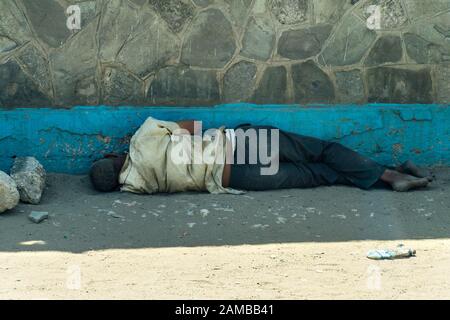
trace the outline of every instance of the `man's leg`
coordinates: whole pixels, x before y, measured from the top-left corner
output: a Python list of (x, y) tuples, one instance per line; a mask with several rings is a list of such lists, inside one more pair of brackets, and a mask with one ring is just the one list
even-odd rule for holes
[(295, 188), (311, 188), (324, 185), (343, 184), (347, 184), (346, 180), (342, 178), (339, 174), (325, 164), (317, 163), (306, 164), (285, 162), (280, 162), (278, 172), (274, 175), (261, 175), (261, 165), (257, 164), (251, 165), (252, 164), (233, 165), (231, 169), (230, 186), (231, 188), (250, 191), (258, 191)]
[[(329, 173), (328, 181), (337, 180), (351, 184), (364, 189), (372, 187), (382, 176), (386, 169), (374, 161), (359, 154), (352, 150), (337, 143), (324, 141), (316, 138), (279, 130), (279, 156), (280, 162), (286, 162), (293, 163), (298, 166), (309, 164), (324, 164), (332, 170), (334, 174), (329, 171), (323, 171)], [(277, 128), (270, 126), (245, 126), (240, 129), (245, 131), (251, 129), (259, 133), (261, 129), (265, 129), (269, 131)], [(249, 147), (247, 141), (245, 148), (248, 154)], [(269, 144), (268, 148), (270, 151), (271, 147)], [(270, 138), (268, 142), (270, 145)]]

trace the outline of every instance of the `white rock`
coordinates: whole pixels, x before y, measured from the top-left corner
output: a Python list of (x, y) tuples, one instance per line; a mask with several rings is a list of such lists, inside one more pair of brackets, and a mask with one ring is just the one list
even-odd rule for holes
[(0, 171), (0, 214), (8, 210), (12, 209), (18, 204), (20, 197), (16, 184), (13, 179), (4, 172)]
[(39, 204), (41, 199), (42, 194), (45, 187), (46, 173), (42, 165), (33, 157), (25, 157), (21, 158), (16, 158), (13, 166), (11, 170), (11, 178), (16, 182), (18, 190), (20, 194), (20, 200), (23, 202), (33, 204)]

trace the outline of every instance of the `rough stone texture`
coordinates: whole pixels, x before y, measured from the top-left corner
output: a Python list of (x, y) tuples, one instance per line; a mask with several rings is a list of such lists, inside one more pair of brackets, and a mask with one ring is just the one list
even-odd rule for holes
[(192, 4), (187, 1), (175, 0), (150, 0), (149, 2), (153, 7), (160, 15), (166, 22), (171, 30), (175, 32), (181, 31), (185, 24), (188, 19), (192, 18), (194, 11)]
[(26, 17), (24, 14), (15, 3), (14, 0), (2, 0), (0, 3), (0, 35), (7, 37), (15, 41), (20, 44), (25, 42), (32, 38), (31, 30), (28, 25)]
[(45, 106), (50, 104), (50, 100), (40, 91), (38, 87), (22, 70), (15, 60), (11, 60), (4, 64), (0, 64), (0, 106), (7, 107), (14, 107)]
[(39, 204), (46, 184), (46, 173), (42, 165), (33, 157), (26, 157), (22, 158), (16, 158), (11, 169), (11, 177), (15, 182), (20, 195), (20, 200), (25, 203), (35, 204)]
[(444, 65), (437, 68), (437, 100), (441, 103), (445, 103), (450, 104), (450, 64), (446, 65)]
[(278, 43), (278, 54), (286, 58), (294, 60), (305, 59), (316, 55), (321, 51), (323, 44), (330, 34), (332, 27), (331, 25), (322, 25), (306, 29), (285, 31), (281, 36)]
[(374, 31), (367, 29), (366, 25), (357, 18), (350, 15), (344, 22), (335, 33), (335, 37), (324, 50), (323, 55), (323, 59), (325, 64), (333, 66), (340, 66), (358, 63), (370, 47), (376, 37), (376, 33)]
[(180, 105), (187, 104), (213, 104), (219, 102), (219, 86), (215, 72), (211, 71), (203, 71), (195, 70), (185, 67), (169, 67), (160, 70), (152, 82), (147, 95), (148, 101), (154, 104), (167, 104)]
[(29, 1), (29, 0), (22, 1), (35, 32), (42, 41), (51, 47), (58, 47), (63, 44), (70, 34), (70, 30), (66, 26), (67, 17), (66, 17), (64, 8), (55, 0), (49, 0)]
[(0, 171), (0, 214), (8, 210), (12, 209), (19, 203), (20, 197), (17, 188), (16, 184), (13, 179), (4, 172)]
[(336, 80), (336, 88), (339, 95), (339, 99), (338, 102), (343, 103), (365, 103), (365, 94), (364, 85), (361, 73), (359, 70), (352, 70), (346, 71), (336, 72), (335, 76)]
[(438, 63), (442, 60), (442, 50), (440, 46), (436, 44), (430, 42), (414, 34), (408, 33), (404, 35), (405, 46), (409, 57), (419, 64)]
[(265, 71), (263, 76), (253, 96), (252, 101), (256, 103), (266, 104), (269, 100), (271, 103), (286, 103), (288, 99), (287, 92), (287, 72), (285, 66), (278, 66), (276, 67), (268, 67)]
[(10, 51), (17, 47), (17, 43), (11, 39), (7, 37), (0, 36), (0, 53), (2, 53)]
[(367, 81), (369, 92), (369, 102), (388, 103), (430, 103), (433, 101), (432, 94), (432, 81), (429, 67), (416, 70), (411, 70), (402, 68), (382, 67), (367, 70)]
[(236, 45), (231, 24), (225, 17), (222, 12), (216, 9), (210, 9), (199, 14), (189, 30), (183, 45), (181, 58), (182, 62), (193, 66), (215, 68), (221, 68), (227, 64), (231, 59), (236, 49)]
[(256, 75), (257, 69), (256, 65), (250, 62), (242, 61), (232, 66), (227, 72), (224, 77), (224, 82), (223, 86), (224, 90), (223, 97), (224, 95), (224, 101), (229, 102), (239, 102), (248, 100), (251, 96), (253, 92), (254, 85), (256, 81)]
[(303, 22), (307, 20), (309, 11), (308, 8), (308, 0), (269, 0), (270, 4), (270, 8), (273, 14), (280, 23), (288, 25), (297, 24)]
[(450, 10), (450, 2), (447, 0), (434, 0), (430, 1), (418, 0), (409, 0), (404, 2), (410, 16), (413, 17), (413, 20), (427, 16), (434, 15), (447, 10)]
[(314, 0), (314, 14), (316, 23), (334, 23), (340, 19), (343, 15), (351, 6), (351, 2), (347, 0)]
[(238, 0), (240, 1), (232, 0), (225, 0), (229, 7), (229, 11), (233, 21), (235, 25), (239, 28), (241, 28), (244, 24), (250, 8), (252, 3), (252, 0)]
[(306, 61), (308, 62), (292, 65), (292, 75), (294, 87), (294, 96), (295, 102), (307, 104), (310, 103), (329, 103), (334, 100), (335, 94), (333, 85), (327, 74), (322, 70), (312, 61)]
[(388, 35), (378, 39), (369, 54), (364, 63), (368, 66), (373, 66), (382, 64), (387, 63), (392, 63), (399, 62), (403, 56), (403, 52), (401, 38), (397, 36), (392, 36)]
[[(321, 98), (332, 103), (358, 103), (370, 100), (365, 88), (366, 78), (373, 68), (386, 75), (378, 75), (379, 86), (388, 88), (392, 85), (391, 70), (377, 67), (389, 65), (400, 66), (413, 76), (419, 67), (435, 71), (431, 73), (432, 91), (426, 101), (441, 103), (447, 101), (445, 90), (448, 82), (441, 67), (450, 65), (450, 0), (444, 0), (214, 0), (1, 0), (0, 8), (0, 107), (71, 107), (76, 105), (117, 104), (177, 104), (175, 97), (180, 95), (180, 104), (200, 104), (256, 100), (260, 103), (292, 102), (296, 92), (311, 92), (311, 83), (305, 80), (296, 85), (291, 70), (293, 63), (311, 60), (320, 65), (321, 71), (314, 71), (332, 80)], [(184, 81), (200, 81), (202, 87), (195, 92), (195, 82), (181, 86), (177, 79), (175, 89), (171, 87), (164, 94), (175, 93), (174, 97), (149, 95), (152, 80), (167, 74), (168, 70), (189, 70)], [(68, 30), (66, 8), (70, 5), (79, 5), (81, 13), (81, 30)], [(366, 21), (369, 14), (366, 10), (371, 5), (381, 6), (381, 30), (369, 30)], [(278, 96), (269, 85), (283, 88)], [(391, 96), (393, 101), (415, 101)], [(334, 99), (329, 99), (330, 92), (335, 92)], [(244, 59), (255, 64), (241, 63)]]
[(394, 29), (402, 26), (406, 24), (408, 20), (407, 14), (405, 9), (401, 1), (397, 0), (369, 0), (361, 7), (360, 16), (366, 21), (369, 17), (368, 7), (374, 5), (380, 6), (381, 16), (381, 29)]
[(24, 66), (26, 71), (31, 77), (46, 94), (51, 94), (52, 89), (51, 78), (51, 74), (49, 69), (49, 65), (48, 61), (43, 52), (33, 45), (30, 44), (18, 53), (17, 60)]
[(249, 22), (246, 29), (242, 43), (243, 48), (240, 55), (253, 59), (265, 61), (269, 59), (272, 53), (275, 42), (275, 30), (270, 19), (266, 18), (256, 18), (252, 17)]
[(128, 72), (118, 68), (109, 67), (105, 69), (103, 76), (103, 97), (104, 95), (103, 103), (112, 105), (129, 104), (139, 104), (143, 97), (142, 96), (143, 84), (140, 79)]
[(44, 212), (32, 211), (29, 216), (29, 219), (33, 222), (37, 224), (38, 224), (47, 219), (48, 219), (49, 215), (48, 212)]
[(50, 57), (53, 73), (53, 82), (55, 93), (55, 103), (62, 106), (69, 105), (85, 104), (92, 105), (97, 103), (98, 92), (95, 80), (97, 60), (97, 48), (94, 36), (96, 27), (95, 24), (91, 24), (70, 40), (65, 47), (56, 50), (51, 52)]

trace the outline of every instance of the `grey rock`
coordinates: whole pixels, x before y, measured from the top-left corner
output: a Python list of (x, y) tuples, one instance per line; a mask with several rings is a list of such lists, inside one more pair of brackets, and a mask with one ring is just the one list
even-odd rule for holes
[(225, 17), (221, 11), (217, 9), (210, 9), (201, 12), (193, 22), (187, 33), (185, 41), (183, 45), (182, 52), (181, 61), (188, 65), (209, 68), (222, 68), (230, 61), (233, 56), (236, 49), (236, 45), (231, 24)]
[(380, 6), (381, 10), (381, 29), (394, 29), (402, 26), (406, 24), (408, 20), (408, 17), (405, 9), (401, 1), (395, 0), (368, 0), (361, 8), (359, 14), (365, 22), (369, 18), (370, 14), (367, 10), (369, 6), (374, 5)]
[(51, 102), (45, 94), (41, 92), (37, 85), (24, 73), (16, 61), (10, 60), (4, 64), (0, 64), (0, 105), (3, 107), (11, 107), (50, 106)]
[(305, 59), (317, 55), (321, 50), (324, 43), (329, 36), (332, 28), (332, 25), (320, 25), (311, 28), (296, 30), (291, 30), (283, 32), (278, 43), (278, 54), (283, 57), (295, 60)]
[(379, 65), (385, 63), (393, 63), (398, 62), (402, 59), (403, 55), (403, 50), (402, 45), (401, 38), (397, 36), (386, 35), (378, 39), (377, 41), (371, 50), (367, 58), (366, 57), (365, 65), (370, 66), (374, 66)]
[(259, 17), (259, 18), (252, 17), (249, 21), (247, 26), (245, 32), (242, 42), (242, 46), (241, 55), (250, 58), (264, 61), (268, 60), (271, 56), (275, 43), (275, 30), (273, 25), (270, 19), (266, 17), (264, 18)]
[(214, 3), (214, 0), (193, 0), (194, 4), (200, 7), (205, 7), (209, 5)]
[(141, 6), (147, 3), (147, 0), (131, 0), (132, 2), (139, 6)]
[(253, 96), (252, 101), (256, 103), (267, 104), (277, 104), (286, 103), (288, 99), (287, 88), (287, 72), (285, 66), (277, 66), (275, 67), (267, 67), (259, 84)]
[(226, 73), (224, 77), (223, 85), (224, 90), (223, 94), (225, 102), (236, 102), (247, 101), (251, 96), (253, 92), (256, 80), (256, 76), (257, 68), (255, 64), (250, 62), (245, 61), (241, 61), (233, 65)]
[(416, 63), (423, 64), (438, 63), (443, 60), (443, 48), (439, 45), (428, 41), (417, 35), (410, 33), (404, 35), (405, 46), (409, 57), (413, 59)]
[(250, 8), (251, 8), (252, 0), (242, 0), (238, 1), (234, 0), (225, 0), (229, 7), (230, 14), (235, 25), (239, 28), (241, 28), (245, 22)]
[(334, 23), (338, 21), (343, 15), (351, 6), (351, 2), (347, 0), (314, 0), (314, 14), (316, 23)]
[(80, 7), (81, 15), (81, 28), (83, 28), (87, 26), (90, 22), (94, 20), (94, 19), (99, 13), (99, 6), (97, 1), (86, 1), (82, 2), (77, 2), (76, 4)]
[(297, 24), (306, 21), (308, 18), (309, 9), (307, 0), (269, 0), (269, 6), (273, 14), (280, 23), (288, 25)]
[(418, 0), (409, 0), (404, 2), (407, 10), (410, 16), (416, 19), (420, 18), (424, 16), (431, 16), (445, 11), (450, 10), (450, 2), (447, 0), (434, 0), (430, 1)]
[(436, 70), (436, 83), (437, 99), (439, 103), (450, 103), (450, 64), (446, 64), (448, 65), (440, 65)]
[[(102, 16), (98, 32), (99, 48), (99, 56), (102, 61), (114, 61), (119, 51), (130, 38), (132, 38), (132, 34), (139, 26), (142, 28), (150, 28), (157, 20), (157, 15), (152, 15), (146, 10), (141, 10), (141, 15), (128, 1), (122, 0), (110, 0), (103, 2), (102, 12)], [(143, 16), (147, 16), (147, 20), (143, 20)]]
[(29, 44), (22, 50), (16, 56), (19, 62), (24, 66), (26, 71), (45, 93), (50, 94), (52, 90), (51, 77), (48, 60), (42, 51), (32, 44)]
[(14, 208), (19, 202), (20, 197), (17, 188), (16, 184), (13, 179), (4, 172), (0, 171), (0, 214), (6, 211)]
[(17, 43), (11, 39), (7, 37), (4, 37), (0, 35), (0, 53), (4, 53), (12, 50), (17, 47)]
[(42, 165), (33, 157), (19, 157), (15, 159), (12, 169), (11, 167), (11, 177), (15, 182), (20, 195), (20, 200), (25, 203), (35, 204), (39, 204), (46, 184), (46, 173)]
[[(97, 59), (97, 47), (95, 39), (96, 24), (89, 24), (86, 28), (77, 33), (74, 37), (69, 40), (64, 47), (53, 50), (50, 54), (50, 63), (53, 70), (53, 82), (56, 104), (66, 106), (92, 104), (91, 97), (93, 94), (86, 95), (90, 90), (85, 89), (90, 86), (85, 83), (92, 82), (96, 75)], [(94, 88), (91, 85), (90, 89)]]
[(143, 84), (142, 81), (130, 73), (119, 68), (109, 67), (105, 69), (102, 80), (103, 88), (104, 102), (111, 105), (130, 104), (138, 104), (142, 99)]
[(339, 103), (360, 103), (365, 102), (365, 96), (364, 85), (361, 73), (359, 70), (353, 70), (349, 71), (345, 71), (337, 72), (335, 74), (337, 90), (339, 97)]
[(192, 105), (201, 104), (210, 105), (216, 103), (220, 100), (219, 88), (216, 73), (212, 71), (207, 71), (195, 70), (185, 67), (167, 67), (159, 71), (156, 75), (156, 77), (152, 82), (147, 94), (147, 100), (153, 104), (183, 105)]
[(369, 93), (369, 102), (386, 103), (433, 103), (432, 92), (432, 82), (430, 68), (425, 68), (414, 70), (390, 67), (379, 67), (367, 70), (367, 82)]
[(67, 19), (64, 8), (55, 0), (40, 0), (38, 1), (22, 1), (35, 32), (42, 41), (51, 47), (60, 47), (70, 35), (70, 30), (66, 27)]
[(373, 31), (368, 29), (364, 23), (356, 17), (350, 15), (346, 18), (341, 26), (336, 30), (334, 38), (325, 48), (322, 55), (324, 64), (335, 66), (351, 65), (359, 62), (376, 38), (376, 33)]
[(29, 216), (29, 219), (33, 222), (37, 224), (38, 224), (47, 219), (48, 219), (49, 215), (48, 212), (44, 212), (32, 211)]
[(167, 23), (170, 29), (174, 32), (178, 32), (182, 30), (185, 24), (188, 20), (192, 18), (195, 9), (192, 4), (187, 1), (175, 0), (150, 0), (149, 2), (153, 7)]
[(129, 70), (138, 75), (144, 77), (150, 73), (160, 68), (165, 66), (178, 57), (179, 45), (179, 40), (151, 10), (144, 8), (140, 10), (136, 10), (122, 0), (112, 0), (107, 2), (103, 10), (104, 11), (99, 30), (100, 57), (103, 61), (114, 62), (114, 61), (127, 66)]
[(293, 81), (295, 102), (304, 104), (313, 103), (329, 103), (333, 102), (335, 95), (334, 87), (328, 75), (311, 60), (303, 63), (292, 65), (292, 77)]
[(147, 29), (143, 29), (139, 26), (136, 31), (137, 35), (125, 44), (117, 56), (117, 62), (124, 64), (129, 70), (142, 77), (146, 76), (150, 73), (169, 64), (177, 59), (179, 52), (179, 39), (174, 35), (161, 23), (156, 23)]
[(2, 0), (0, 3), (0, 35), (8, 38), (14, 40), (17, 44), (22, 44), (31, 39), (32, 38), (32, 34), (27, 21), (26, 17), (13, 0)]
[(94, 105), (98, 104), (98, 88), (97, 83), (94, 75), (78, 79), (76, 82), (74, 87), (75, 89), (75, 95), (77, 98), (79, 104), (86, 105)]

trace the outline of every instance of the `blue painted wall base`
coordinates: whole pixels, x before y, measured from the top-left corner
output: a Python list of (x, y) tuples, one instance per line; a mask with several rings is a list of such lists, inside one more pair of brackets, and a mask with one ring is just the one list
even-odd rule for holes
[(383, 164), (389, 165), (398, 163), (406, 159), (412, 159), (421, 165), (450, 165), (450, 107), (445, 105), (377, 105), (303, 106), (234, 104), (209, 107), (109, 107), (104, 106), (88, 107), (78, 107), (70, 109), (0, 109), (0, 169), (8, 173), (14, 156), (35, 156), (51, 172), (79, 174), (87, 172), (93, 160), (108, 152), (126, 150), (129, 138), (145, 120), (149, 116), (165, 120), (175, 120), (188, 119), (202, 120), (204, 129), (223, 125), (234, 127), (241, 123), (264, 124), (273, 125), (285, 130), (329, 140), (335, 140), (364, 154)]

